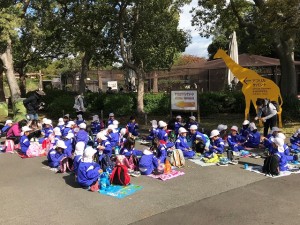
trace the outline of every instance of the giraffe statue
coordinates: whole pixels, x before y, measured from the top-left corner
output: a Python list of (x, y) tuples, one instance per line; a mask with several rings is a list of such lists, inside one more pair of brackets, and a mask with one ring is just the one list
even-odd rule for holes
[(248, 119), (251, 101), (257, 111), (256, 100), (259, 99), (268, 99), (271, 101), (277, 101), (279, 108), (278, 113), (279, 123), (279, 127), (282, 127), (282, 108), (283, 100), (280, 91), (279, 87), (271, 80), (263, 77), (258, 74), (254, 71), (247, 68), (241, 66), (235, 62), (229, 57), (223, 49), (219, 49), (213, 58), (222, 58), (227, 66), (238, 80), (242, 83), (242, 91), (245, 97), (245, 101), (246, 105), (245, 110), (245, 119)]

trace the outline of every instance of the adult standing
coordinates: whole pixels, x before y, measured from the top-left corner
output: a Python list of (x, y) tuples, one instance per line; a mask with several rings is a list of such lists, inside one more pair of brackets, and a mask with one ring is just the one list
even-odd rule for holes
[(270, 100), (266, 99), (258, 99), (256, 102), (256, 104), (258, 108), (258, 112), (256, 118), (255, 116), (255, 120), (261, 120), (264, 124), (264, 136), (265, 138), (268, 134), (269, 127), (270, 129), (270, 130), (277, 125), (277, 111), (276, 106), (274, 106)]
[(23, 103), (26, 109), (30, 120), (38, 120), (38, 113), (37, 115), (38, 110), (42, 109), (44, 104), (42, 101), (42, 96), (44, 96), (46, 95), (44, 91), (40, 90), (38, 90), (33, 93), (27, 98), (23, 101)]
[(76, 114), (79, 115), (79, 114), (83, 115), (83, 114), (86, 110), (86, 109), (84, 105), (84, 96), (82, 94), (78, 94), (75, 98), (75, 100), (74, 107), (72, 107), (76, 110)]

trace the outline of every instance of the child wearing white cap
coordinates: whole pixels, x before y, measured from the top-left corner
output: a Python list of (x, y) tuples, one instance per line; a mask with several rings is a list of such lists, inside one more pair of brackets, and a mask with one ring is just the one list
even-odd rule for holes
[(78, 168), (80, 163), (82, 162), (82, 158), (85, 147), (85, 143), (83, 142), (78, 142), (75, 147), (74, 157), (73, 164), (73, 170), (75, 174), (75, 176), (77, 176)]
[(46, 119), (45, 121), (44, 119), (44, 128), (42, 130), (42, 135), (45, 137), (43, 138), (48, 138), (50, 134), (51, 134), (53, 133), (52, 122), (50, 119)]
[(178, 131), (180, 127), (184, 127), (184, 124), (182, 122), (182, 117), (179, 115), (177, 115), (176, 118), (176, 120), (174, 124), (174, 130), (176, 135), (178, 135)]
[(155, 137), (157, 137), (158, 131), (158, 125), (156, 120), (152, 120), (151, 122), (150, 120), (151, 126), (152, 124), (151, 129), (149, 129), (150, 134), (146, 137), (146, 140), (154, 140)]
[(98, 191), (99, 189), (99, 181), (98, 183), (99, 176), (102, 171), (99, 164), (94, 162), (93, 161), (94, 156), (96, 153), (98, 151), (89, 146), (84, 151), (83, 157), (81, 162), (78, 167), (77, 178), (77, 182), (83, 187), (88, 188), (92, 191)]
[(91, 127), (91, 129), (93, 136), (96, 136), (98, 132), (99, 133), (102, 130), (104, 129), (104, 125), (102, 121), (101, 122), (98, 115), (94, 115), (92, 118)]
[(26, 155), (26, 153), (30, 145), (30, 140), (29, 142), (28, 136), (31, 130), (28, 126), (24, 126), (23, 128), (22, 126), (22, 133), (23, 135), (21, 136), (20, 143), (21, 153), (25, 155)]
[(159, 124), (158, 134), (157, 132), (157, 137), (160, 141), (161, 143), (166, 145), (167, 148), (172, 148), (174, 145), (175, 144), (169, 141), (167, 131), (166, 133), (167, 128), (167, 124), (163, 121), (159, 121), (158, 126)]
[(248, 138), (244, 144), (244, 147), (254, 148), (258, 148), (261, 140), (261, 136), (257, 129), (256, 125), (253, 122), (249, 124), (250, 132), (248, 136)]
[(232, 126), (231, 128), (231, 132), (228, 136), (227, 141), (229, 146), (232, 151), (237, 152), (244, 149), (243, 144), (242, 146), (243, 142), (243, 138), (238, 134), (238, 127), (236, 126)]
[(220, 137), (219, 136), (220, 132), (217, 130), (212, 130), (210, 135), (211, 141), (211, 145), (209, 147), (209, 153), (223, 154), (225, 146), (223, 139)]
[(59, 118), (57, 126), (57, 128), (58, 126), (61, 132), (62, 133), (65, 127), (65, 123), (63, 118)]
[(75, 122), (78, 127), (81, 123), (86, 123), (85, 120), (84, 120), (82, 115), (80, 113), (79, 115), (78, 113), (77, 118)]
[(185, 125), (185, 127), (187, 130), (191, 127), (189, 126), (196, 125), (198, 128), (199, 126), (199, 125), (196, 121), (196, 117), (195, 116), (191, 116), (190, 115), (189, 120)]
[(58, 168), (62, 162), (62, 161), (66, 159), (67, 155), (64, 153), (64, 149), (66, 149), (66, 146), (64, 142), (65, 141), (59, 140), (54, 148), (51, 149), (48, 153), (47, 157), (48, 161), (48, 165), (52, 168)]
[(242, 124), (242, 128), (241, 128), (239, 133), (243, 139), (243, 143), (244, 142), (248, 139), (249, 132), (250, 134), (250, 129), (249, 127), (250, 121), (246, 120), (244, 120)]
[(76, 133), (75, 138), (76, 143), (81, 142), (85, 142), (83, 143), (87, 144), (89, 140), (89, 136), (86, 130), (86, 124), (84, 123), (80, 123), (79, 126), (79, 131)]
[[(97, 139), (98, 146), (97, 147), (100, 157), (103, 154), (103, 153), (109, 155), (107, 156), (111, 156), (112, 154), (112, 147), (110, 143), (107, 139), (106, 135), (104, 131), (102, 131), (98, 133), (96, 137)], [(102, 159), (100, 159), (101, 157), (100, 158), (99, 156), (99, 161)]]
[(277, 138), (273, 138), (272, 145), (275, 150), (274, 154), (278, 156), (279, 160), (279, 171), (287, 171), (288, 169), (288, 161), (286, 156), (284, 152), (284, 140), (280, 138), (276, 137)]
[(210, 141), (207, 135), (204, 134), (199, 131), (198, 132), (198, 128), (197, 125), (191, 125), (189, 129), (190, 133), (190, 139), (192, 144), (194, 144), (196, 140), (197, 137), (197, 135), (199, 140), (199, 136), (200, 137), (202, 141), (207, 148), (209, 147)]
[(74, 129), (76, 125), (74, 121), (69, 121), (65, 127), (62, 134), (63, 137), (66, 137), (68, 133), (74, 133), (73, 129)]
[(120, 142), (120, 136), (118, 132), (115, 127), (116, 126), (112, 124), (107, 127), (107, 132), (106, 137), (107, 135), (107, 140), (109, 141), (112, 148), (114, 148), (118, 146), (119, 148)]
[(182, 150), (184, 157), (190, 158), (194, 157), (195, 153), (189, 146), (187, 142), (186, 136), (188, 132), (184, 127), (180, 127), (178, 131), (179, 135), (175, 143), (176, 150), (177, 149), (178, 149)]
[(66, 137), (63, 138), (63, 140), (66, 146), (66, 150), (65, 148), (64, 152), (67, 156), (67, 157), (71, 158), (72, 156), (73, 146), (73, 142), (75, 137), (73, 133), (71, 132), (69, 133), (68, 133)]
[(273, 127), (270, 132), (266, 137), (263, 137), (261, 138), (263, 142), (264, 147), (269, 150), (272, 146), (272, 139), (276, 137), (279, 132), (281, 132), (281, 130), (277, 127)]
[(1, 130), (2, 133), (6, 133), (13, 124), (13, 121), (11, 120), (6, 120), (5, 124), (3, 128)]

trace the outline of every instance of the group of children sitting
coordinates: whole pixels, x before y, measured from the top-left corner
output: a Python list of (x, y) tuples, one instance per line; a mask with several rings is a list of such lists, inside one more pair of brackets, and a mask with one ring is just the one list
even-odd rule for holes
[[(74, 171), (78, 183), (83, 187), (88, 187), (92, 190), (97, 190), (99, 175), (103, 172), (111, 172), (116, 164), (126, 166), (129, 172), (132, 176), (147, 175), (153, 173), (157, 173), (164, 165), (168, 156), (174, 149), (181, 150), (185, 158), (193, 158), (197, 152), (204, 162), (220, 162), (220, 158), (224, 157), (223, 153), (227, 152), (228, 163), (237, 164), (233, 157), (248, 148), (256, 148), (264, 146), (268, 151), (268, 154), (276, 154), (280, 160), (279, 166), (281, 171), (288, 170), (287, 163), (290, 161), (298, 162), (298, 157), (296, 153), (300, 152), (300, 129), (291, 138), (291, 148), (284, 143), (285, 136), (278, 127), (273, 127), (271, 133), (266, 137), (262, 137), (258, 131), (254, 123), (251, 123), (247, 120), (244, 121), (240, 130), (235, 125), (231, 127), (229, 134), (226, 125), (221, 124), (215, 129), (211, 131), (209, 137), (205, 134), (199, 131), (199, 126), (196, 120), (192, 115), (187, 123), (182, 123), (182, 116), (177, 116), (175, 122), (169, 125), (163, 121), (152, 120), (151, 125), (150, 134), (143, 139), (151, 141), (151, 147), (141, 151), (135, 149), (135, 140), (139, 135), (138, 130), (138, 126), (133, 115), (126, 126), (120, 130), (118, 121), (114, 119), (114, 114), (110, 112), (106, 127), (96, 114), (90, 124), (90, 134), (87, 130), (87, 124), (82, 115), (78, 115), (76, 120), (71, 121), (68, 114), (58, 120), (57, 126), (53, 126), (51, 119), (44, 118), (41, 123), (34, 120), (21, 128), (20, 147), (20, 153), (26, 155), (30, 149), (33, 142), (37, 141), (44, 146), (47, 146), (47, 158), (50, 167), (55, 168), (61, 172), (70, 171)], [(13, 122), (8, 120), (2, 130), (2, 132), (7, 132), (13, 126)], [(175, 140), (168, 140), (171, 132), (167, 127), (172, 127), (176, 137)]]

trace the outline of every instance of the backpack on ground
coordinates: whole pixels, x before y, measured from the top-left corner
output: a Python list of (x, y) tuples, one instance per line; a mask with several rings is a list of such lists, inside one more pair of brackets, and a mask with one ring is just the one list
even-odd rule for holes
[(115, 166), (111, 159), (110, 159), (109, 155), (105, 154), (104, 153), (100, 162), (101, 169), (105, 172), (107, 172), (108, 167), (111, 170), (113, 170), (114, 166)]
[(180, 149), (176, 149), (174, 150), (173, 150), (171, 155), (170, 158), (170, 162), (172, 166), (174, 166), (178, 167), (178, 168), (186, 166), (185, 165), (185, 159), (183, 155), (183, 153)]
[(110, 180), (111, 184), (118, 185), (126, 186), (127, 185), (130, 183), (130, 176), (129, 176), (127, 167), (124, 165), (117, 165), (113, 170), (111, 175), (110, 176)]
[(267, 157), (264, 161), (263, 169), (263, 173), (273, 175), (271, 176), (275, 176), (279, 175), (279, 156), (277, 155), (271, 155)]

